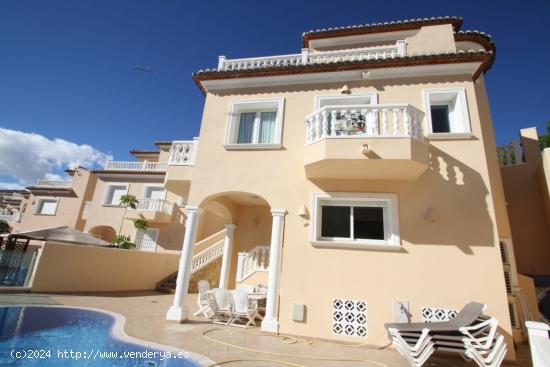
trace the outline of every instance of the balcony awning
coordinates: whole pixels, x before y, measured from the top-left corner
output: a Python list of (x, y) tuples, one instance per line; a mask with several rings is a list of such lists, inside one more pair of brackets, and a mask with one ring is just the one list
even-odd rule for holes
[(105, 247), (114, 246), (111, 244), (87, 233), (82, 232), (67, 226), (63, 226), (61, 227), (57, 227), (32, 231), (23, 232), (11, 234), (10, 237), (34, 240), (65, 243), (69, 244), (90, 246)]

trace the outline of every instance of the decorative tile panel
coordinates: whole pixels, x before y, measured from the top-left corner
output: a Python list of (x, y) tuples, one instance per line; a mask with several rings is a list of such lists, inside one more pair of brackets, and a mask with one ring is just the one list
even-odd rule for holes
[(332, 330), (335, 335), (363, 337), (367, 337), (367, 303), (366, 301), (337, 298), (333, 299), (332, 308)]
[(448, 321), (454, 318), (458, 314), (458, 310), (451, 309), (432, 307), (422, 307), (421, 311), (422, 317), (423, 322), (435, 322)]

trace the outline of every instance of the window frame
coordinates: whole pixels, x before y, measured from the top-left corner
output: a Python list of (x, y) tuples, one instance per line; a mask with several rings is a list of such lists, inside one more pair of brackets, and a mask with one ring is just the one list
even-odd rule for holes
[[(451, 138), (470, 138), (472, 134), (471, 124), (465, 88), (438, 88), (436, 89), (423, 89), (424, 111), (426, 118), (426, 125), (428, 132), (428, 137), (433, 139), (442, 138), (440, 139)], [(440, 103), (438, 104), (432, 103), (432, 96), (437, 95), (454, 94), (455, 106), (453, 109), (454, 119), (449, 116), (450, 132), (434, 132), (432, 124), (431, 109), (432, 105), (449, 105), (449, 103)], [(459, 124), (460, 129), (453, 131), (453, 127), (457, 127)]]
[[(327, 193), (313, 193), (311, 206), (313, 210), (310, 235), (310, 241), (314, 247), (352, 248), (361, 249), (401, 249), (401, 244), (399, 230), (399, 220), (397, 194), (393, 193), (352, 193), (331, 192)], [(354, 239), (353, 226), (353, 209), (350, 210), (350, 238), (330, 238), (321, 236), (322, 216), (322, 211), (321, 206), (326, 205), (357, 207), (380, 207), (384, 208), (383, 213), (385, 240), (367, 239)]]
[(144, 185), (142, 193), (142, 199), (151, 199), (146, 196), (149, 188), (160, 188), (163, 190), (164, 194), (161, 200), (166, 200), (167, 191), (163, 184), (148, 184)]
[[(278, 98), (274, 99), (244, 100), (232, 101), (224, 140), (224, 147), (228, 150), (255, 150), (278, 149), (282, 148), (282, 137), (284, 113), (284, 98)], [(275, 129), (275, 139), (273, 143), (258, 143), (259, 133), (259, 121), (262, 112), (276, 112)], [(255, 112), (256, 114), (254, 125), (253, 139), (253, 143), (237, 143), (238, 129), (240, 121), (240, 115), (247, 112)]]
[(111, 207), (120, 207), (120, 204), (114, 204), (110, 202), (106, 202), (109, 195), (109, 190), (114, 186), (120, 186), (120, 187), (124, 186), (126, 190), (126, 194), (128, 194), (129, 190), (129, 183), (109, 183), (106, 187), (102, 203), (102, 206)]
[[(322, 108), (321, 104), (323, 100), (340, 100), (344, 101), (347, 99), (351, 99), (368, 98), (370, 99), (368, 104), (366, 104), (367, 106), (374, 105), (378, 104), (378, 93), (363, 93), (361, 94), (345, 94), (329, 95), (315, 96), (314, 108), (315, 112)], [(357, 105), (357, 103), (349, 103), (349, 105)], [(340, 105), (339, 103), (335, 105)], [(341, 104), (344, 105), (346, 104)]]
[[(37, 200), (34, 211), (34, 215), (47, 216), (55, 216), (57, 212), (59, 204), (59, 197), (51, 198), (53, 197), (38, 197)], [(50, 214), (44, 213), (38, 210), (40, 209), (41, 210), (45, 201), (50, 201), (55, 202), (55, 208), (54, 213)]]

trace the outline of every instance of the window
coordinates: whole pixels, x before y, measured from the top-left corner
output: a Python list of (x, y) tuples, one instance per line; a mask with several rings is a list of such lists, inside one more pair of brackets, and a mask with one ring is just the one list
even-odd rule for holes
[(146, 186), (144, 192), (144, 198), (151, 199), (164, 199), (165, 197), (165, 191), (163, 187), (159, 186)]
[(428, 120), (429, 132), (434, 135), (441, 134), (466, 134), (470, 133), (470, 123), (467, 109), (465, 89), (439, 89), (435, 90), (423, 90), (426, 116)]
[(104, 203), (106, 205), (119, 205), (120, 203), (120, 197), (127, 194), (128, 190), (128, 185), (124, 184), (120, 184), (122, 185), (109, 185), (106, 191), (106, 193)]
[(41, 215), (55, 215), (58, 203), (58, 199), (39, 199), (38, 204), (37, 202), (36, 212), (34, 213)]
[(231, 109), (228, 130), (225, 147), (231, 149), (255, 149), (276, 148), (281, 146), (282, 123), (283, 107), (283, 99), (277, 100), (247, 101), (233, 102)]
[(371, 105), (376, 104), (377, 99), (377, 95), (374, 93), (367, 93), (369, 94), (351, 95), (323, 96), (317, 96), (315, 103), (316, 104), (315, 109), (318, 110), (326, 106), (356, 105)]
[(312, 231), (312, 243), (317, 246), (337, 246), (342, 245), (350, 247), (363, 247), (371, 245), (378, 246), (399, 246), (398, 220), (397, 213), (397, 199), (395, 194), (361, 194), (339, 193), (314, 194), (312, 206), (314, 209)]

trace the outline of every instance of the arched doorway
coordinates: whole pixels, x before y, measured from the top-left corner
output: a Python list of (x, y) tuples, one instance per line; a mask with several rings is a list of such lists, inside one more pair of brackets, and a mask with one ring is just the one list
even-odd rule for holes
[(116, 230), (113, 228), (109, 226), (95, 226), (88, 231), (88, 233), (107, 242), (112, 243), (116, 235)]

